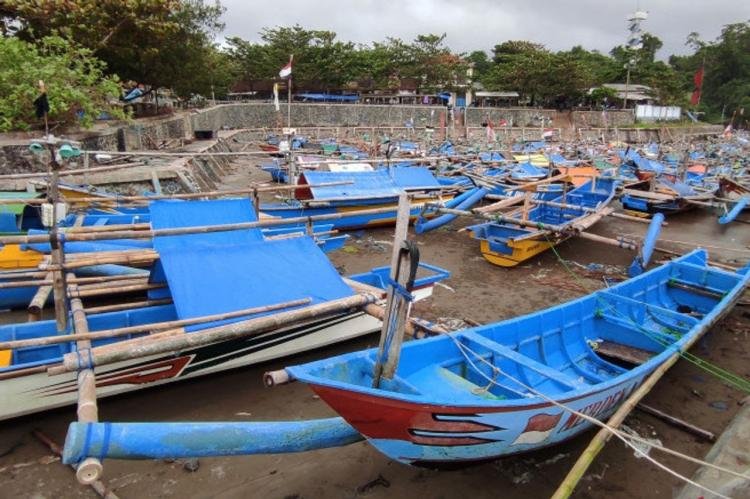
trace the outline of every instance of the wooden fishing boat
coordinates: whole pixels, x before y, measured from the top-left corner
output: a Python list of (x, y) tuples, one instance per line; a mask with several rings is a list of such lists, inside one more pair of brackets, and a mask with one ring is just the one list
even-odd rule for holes
[(571, 410), (605, 421), (650, 373), (677, 352), (686, 349), (731, 309), (750, 281), (750, 266), (735, 274), (709, 266), (706, 252), (700, 249), (628, 281), (559, 306), (517, 318), (404, 344), (397, 370), (391, 379), (381, 378), (379, 388), (372, 388), (377, 349), (355, 352), (284, 369), (291, 379), (307, 383), (317, 395), (389, 458), (411, 465), (439, 466), (475, 462), (551, 446), (586, 431), (592, 425)]
[[(365, 312), (361, 307), (349, 307), (288, 325), (277, 326), (258, 334), (199, 344), (189, 339), (217, 327), (265, 317), (272, 311), (293, 311), (303, 307), (356, 296), (362, 286), (377, 299), (384, 297), (389, 269), (385, 267), (342, 278), (311, 237), (305, 236), (268, 240), (259, 228), (221, 232), (153, 237), (153, 248), (159, 253), (149, 275), (148, 305), (139, 304), (96, 309), (84, 308), (88, 332), (95, 334), (107, 331), (109, 336), (93, 339), (87, 358), (91, 359), (103, 351), (116, 351), (129, 357), (96, 368), (97, 392), (106, 396), (266, 361), (357, 337), (380, 329), (381, 321)], [(75, 337), (59, 338), (60, 334), (71, 334), (74, 325), (68, 324), (66, 331), (58, 332), (56, 320), (0, 325), (0, 420), (75, 403), (77, 394), (75, 370), (56, 377), (47, 376), (47, 368), (60, 365), (66, 355), (81, 359)], [(221, 200), (184, 202), (162, 201), (151, 204), (151, 222), (154, 230), (251, 222), (256, 220), (249, 199), (225, 199)], [(429, 297), (435, 283), (450, 276), (444, 269), (424, 264), (415, 286), (417, 299)], [(130, 356), (137, 347), (147, 344), (159, 350), (161, 343), (175, 340), (175, 334), (190, 343), (181, 348)], [(75, 296), (86, 299), (81, 287)], [(112, 329), (121, 329), (113, 337)]]
[(647, 213), (657, 213), (672, 214), (682, 212), (696, 207), (710, 205), (719, 186), (711, 186), (703, 187), (693, 186), (677, 181), (673, 182), (662, 176), (651, 175), (642, 180), (625, 185), (620, 196), (620, 201), (625, 209)]
[(535, 201), (531, 198), (532, 192), (526, 192), (528, 200), (524, 207), (502, 217), (496, 222), (488, 222), (468, 227), (473, 237), (480, 241), (480, 250), (484, 258), (493, 264), (505, 267), (512, 267), (527, 260), (589, 227), (611, 211), (608, 207), (615, 195), (616, 181), (608, 178), (590, 179), (584, 184), (561, 194), (549, 201)]

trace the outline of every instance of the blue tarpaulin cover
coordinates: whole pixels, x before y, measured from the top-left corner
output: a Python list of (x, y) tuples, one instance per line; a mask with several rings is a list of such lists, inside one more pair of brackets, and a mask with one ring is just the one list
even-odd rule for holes
[[(179, 319), (185, 319), (308, 298), (315, 304), (352, 295), (352, 289), (344, 283), (337, 271), (311, 238), (303, 237), (270, 241), (264, 240), (259, 229), (251, 229), (212, 233), (154, 237), (154, 247), (160, 255), (159, 265), (166, 278)], [(151, 206), (153, 229), (247, 222), (256, 220), (252, 205), (248, 199), (177, 202), (154, 202)], [(243, 317), (225, 321), (191, 326), (189, 331), (247, 319)]]
[(314, 200), (325, 201), (370, 198), (387, 198), (396, 197), (405, 190), (430, 189), (439, 189), (441, 185), (431, 172), (426, 168), (414, 167), (406, 168), (386, 168), (373, 171), (351, 172), (338, 172), (306, 171), (301, 176), (305, 178), (301, 183), (312, 185), (337, 182), (353, 182), (348, 184), (325, 187), (311, 187)]

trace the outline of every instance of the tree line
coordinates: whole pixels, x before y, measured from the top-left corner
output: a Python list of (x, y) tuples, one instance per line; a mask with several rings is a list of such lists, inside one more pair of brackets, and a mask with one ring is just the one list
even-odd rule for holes
[(588, 90), (603, 83), (624, 82), (628, 64), (632, 82), (650, 86), (661, 103), (688, 106), (696, 71), (704, 66), (703, 94), (698, 107), (711, 121), (750, 106), (750, 21), (727, 25), (716, 40), (704, 42), (696, 32), (688, 35), (686, 43), (692, 53), (684, 56), (656, 57), (663, 44), (656, 35), (644, 33), (641, 49), (616, 46), (606, 54), (579, 46), (555, 52), (531, 41), (513, 40), (499, 42), (490, 53), (479, 50), (460, 54), (448, 48), (444, 34), (421, 34), (411, 41), (391, 37), (364, 45), (341, 40), (334, 31), (307, 29), (301, 26), (263, 28), (258, 43), (234, 37), (216, 43), (224, 27), (221, 19), (225, 9), (217, 2), (194, 0), (5, 0), (0, 7), (0, 131), (23, 128), (34, 122), (32, 106), (38, 79), (46, 79), (50, 90), (50, 116), (61, 121), (76, 120), (87, 126), (102, 110), (117, 118), (122, 115), (113, 90), (132, 82), (143, 85), (150, 92), (166, 87), (185, 100), (195, 95), (223, 97), (240, 81), (273, 81), (293, 53), (295, 89), (329, 91), (381, 89), (396, 90), (407, 80), (420, 94), (463, 89), (469, 82), (467, 70), (471, 69), (471, 80), (482, 84), (485, 90), (514, 90), (531, 106), (568, 107), (580, 104), (599, 106), (612, 101), (612, 92), (604, 89), (592, 93)]

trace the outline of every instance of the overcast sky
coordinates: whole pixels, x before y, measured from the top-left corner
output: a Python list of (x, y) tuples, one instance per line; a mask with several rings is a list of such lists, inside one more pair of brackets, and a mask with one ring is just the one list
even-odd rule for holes
[(384, 40), (388, 35), (410, 41), (418, 34), (447, 33), (447, 45), (456, 52), (465, 52), (480, 49), (490, 52), (494, 44), (511, 39), (529, 40), (540, 43), (553, 50), (564, 50), (578, 44), (606, 53), (614, 46), (626, 42), (626, 16), (638, 7), (650, 14), (643, 27), (663, 40), (664, 46), (658, 56), (664, 58), (673, 53), (686, 53), (685, 40), (689, 32), (696, 31), (706, 40), (715, 40), (725, 24), (750, 20), (750, 0), (457, 0), (283, 0), (278, 2), (237, 0), (220, 0), (227, 9), (224, 18), (226, 25), (224, 36), (239, 36), (250, 41), (259, 41), (258, 33), (263, 27), (290, 26), (297, 23), (308, 29), (334, 30), (342, 40), (365, 43)]

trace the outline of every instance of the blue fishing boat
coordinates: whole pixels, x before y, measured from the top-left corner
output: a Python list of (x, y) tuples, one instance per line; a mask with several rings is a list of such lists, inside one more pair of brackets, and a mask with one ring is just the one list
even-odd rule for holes
[[(170, 335), (152, 334), (159, 323), (200, 319), (240, 311), (243, 315), (184, 325), (181, 335), (199, 334), (207, 328), (266, 316), (270, 313), (290, 310), (356, 295), (358, 285), (384, 297), (389, 269), (384, 267), (343, 278), (311, 238), (307, 236), (269, 240), (258, 228), (220, 232), (156, 237), (152, 246), (160, 255), (149, 274), (148, 307), (141, 304), (118, 306), (118, 312), (86, 307), (88, 330), (93, 333), (126, 327), (130, 329), (125, 334), (92, 340), (92, 352), (106, 347), (128, 349), (132, 343), (169, 341)], [(243, 366), (325, 346), (379, 330), (382, 322), (359, 308), (350, 308), (250, 336), (191, 346), (167, 353), (146, 355), (96, 368), (98, 394), (106, 396)], [(60, 364), (64, 356), (78, 352), (74, 338), (59, 342), (56, 320), (0, 325), (0, 420), (74, 403), (76, 399), (76, 372), (54, 377), (47, 376), (47, 368)], [(150, 204), (151, 223), (155, 230), (163, 229), (253, 222), (257, 220), (248, 198), (223, 200), (179, 202), (160, 201)], [(429, 296), (435, 283), (448, 277), (449, 273), (437, 267), (423, 264), (415, 286), (417, 299)], [(287, 304), (272, 311), (258, 309), (275, 304)], [(72, 333), (72, 320), (67, 327), (63, 334)], [(132, 327), (149, 325), (136, 331)]]
[(522, 208), (501, 217), (497, 221), (478, 224), (469, 227), (472, 237), (480, 241), (480, 250), (484, 258), (493, 264), (505, 267), (515, 266), (565, 240), (592, 225), (607, 214), (608, 206), (614, 198), (617, 181), (610, 178), (595, 178), (573, 189), (559, 193), (550, 200), (535, 200), (533, 207)]
[(559, 306), (517, 318), (405, 344), (393, 379), (382, 379), (378, 388), (372, 388), (377, 348), (285, 368), (290, 378), (309, 384), (313, 391), (382, 453), (404, 464), (433, 466), (475, 462), (550, 446), (578, 435), (592, 426), (572, 410), (604, 421), (659, 366), (674, 354), (685, 350), (731, 309), (750, 281), (750, 268), (736, 273), (709, 267), (706, 252), (700, 249), (628, 281)]
[[(410, 193), (411, 218), (415, 220), (418, 215), (435, 216), (430, 213), (422, 213), (426, 203), (444, 202), (448, 206), (455, 206), (477, 191), (471, 190), (459, 195), (445, 192), (446, 188), (427, 168), (417, 167), (391, 167), (369, 171), (339, 172), (308, 171), (301, 173), (298, 184), (300, 188), (295, 191), (295, 198), (279, 203), (262, 203), (261, 208), (262, 213), (273, 217), (291, 218), (320, 215), (341, 214), (341, 218), (331, 221), (335, 230), (346, 230), (386, 225), (392, 225), (395, 221), (398, 195), (403, 192)], [(365, 209), (392, 208), (392, 211), (374, 214), (359, 213)], [(315, 185), (348, 182), (342, 185), (317, 187)]]

